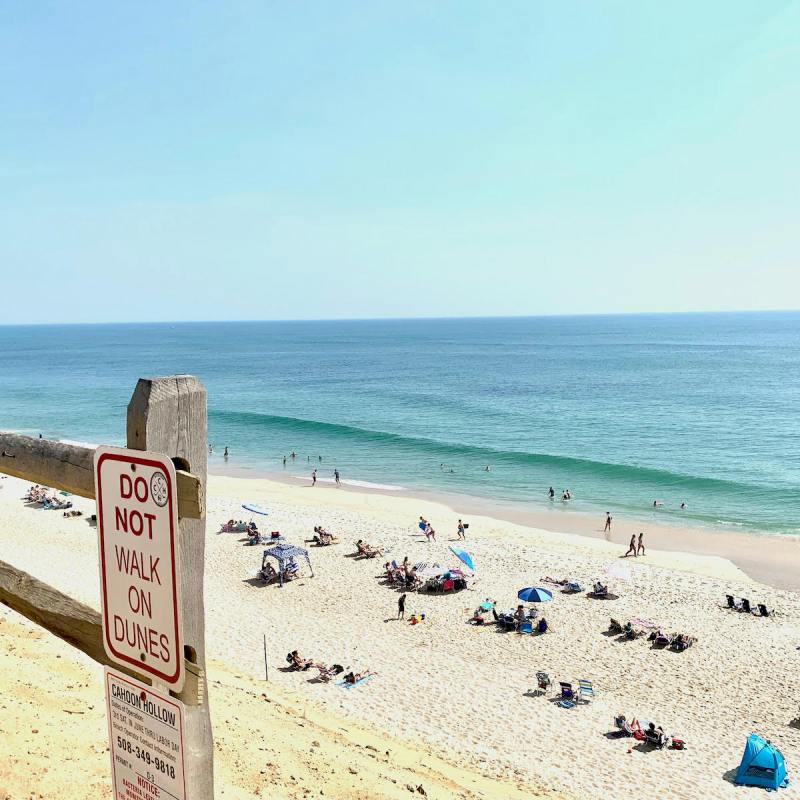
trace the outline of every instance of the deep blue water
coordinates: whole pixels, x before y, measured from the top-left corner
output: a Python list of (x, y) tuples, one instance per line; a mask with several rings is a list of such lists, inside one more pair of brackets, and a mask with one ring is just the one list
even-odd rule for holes
[[(229, 466), (282, 471), (282, 457), (294, 450), (300, 455), (285, 470), (294, 476), (310, 473), (309, 456), (326, 479), (336, 465), (344, 478), (384, 484), (455, 491), (491, 498), (546, 504), (547, 487), (572, 489), (572, 508), (791, 533), (800, 532), (800, 313), (753, 313), (394, 321), (260, 322), (0, 327), (0, 428), (83, 441), (124, 444), (125, 408), (138, 376), (189, 372), (202, 378), (209, 392), (210, 471), (222, 471), (221, 448), (230, 447)], [(663, 500), (666, 506), (653, 512), (653, 499)]]

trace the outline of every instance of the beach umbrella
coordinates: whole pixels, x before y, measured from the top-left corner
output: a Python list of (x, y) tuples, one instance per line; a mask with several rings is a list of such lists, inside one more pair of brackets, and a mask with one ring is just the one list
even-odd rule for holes
[(546, 602), (552, 600), (553, 596), (549, 590), (539, 587), (527, 587), (518, 591), (517, 596), (519, 599), (525, 602)]
[(462, 549), (450, 546), (449, 550), (457, 557), (473, 572), (475, 572), (475, 568), (474, 563), (470, 554)]

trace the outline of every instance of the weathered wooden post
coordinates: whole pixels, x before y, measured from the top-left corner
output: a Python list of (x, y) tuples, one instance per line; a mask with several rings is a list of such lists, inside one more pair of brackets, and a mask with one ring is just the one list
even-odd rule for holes
[[(200, 381), (192, 376), (182, 375), (139, 380), (128, 407), (127, 420), (127, 448), (162, 453), (172, 458), (177, 469), (192, 473), (200, 482), (200, 494), (204, 499), (207, 479), (207, 394)], [(179, 554), (185, 660), (196, 666), (200, 678), (198, 704), (185, 706), (185, 737), (186, 797), (192, 800), (213, 800), (213, 742), (208, 697), (206, 689), (204, 625), (204, 564), (205, 520), (180, 517), (179, 522)]]

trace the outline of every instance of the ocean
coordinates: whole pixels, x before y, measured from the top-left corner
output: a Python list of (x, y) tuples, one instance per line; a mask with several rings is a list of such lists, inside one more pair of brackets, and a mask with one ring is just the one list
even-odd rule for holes
[(314, 467), (326, 481), (337, 468), (346, 482), (393, 491), (401, 488), (456, 493), (539, 508), (548, 505), (547, 489), (571, 491), (570, 509), (695, 525), (788, 534), (800, 532), (800, 312), (471, 319), (0, 326), (0, 429), (91, 443), (124, 444), (126, 406), (138, 377), (178, 373), (199, 375), (209, 393), (210, 471), (307, 477)]

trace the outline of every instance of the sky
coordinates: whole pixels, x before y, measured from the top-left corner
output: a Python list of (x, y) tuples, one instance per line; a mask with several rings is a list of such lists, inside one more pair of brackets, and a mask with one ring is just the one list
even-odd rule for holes
[(800, 3), (741, 0), (690, 2), (468, 2), (270, 2), (67, 2), (5, 3), (0, 16), (0, 323), (519, 315), (799, 308), (800, 289)]

